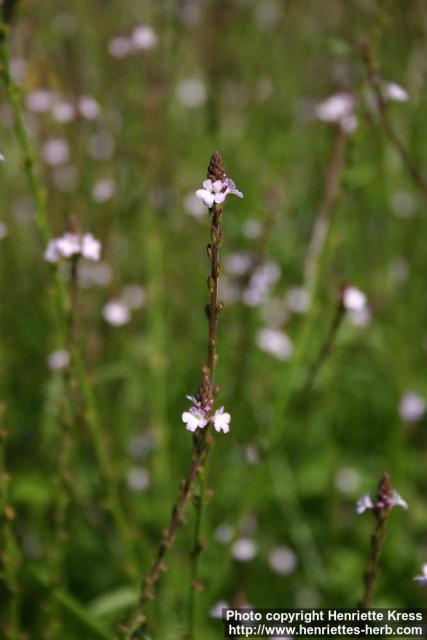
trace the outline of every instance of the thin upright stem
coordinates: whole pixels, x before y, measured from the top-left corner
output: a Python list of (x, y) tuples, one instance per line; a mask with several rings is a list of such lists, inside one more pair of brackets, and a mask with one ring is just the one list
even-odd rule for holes
[[(144, 608), (155, 596), (155, 586), (160, 577), (167, 569), (164, 560), (169, 550), (173, 545), (178, 530), (185, 522), (184, 512), (188, 504), (194, 496), (195, 483), (199, 482), (200, 489), (195, 501), (196, 513), (196, 520), (192, 553), (191, 579), (189, 605), (189, 630), (190, 638), (194, 638), (195, 629), (196, 593), (199, 587), (198, 578), (199, 558), (203, 545), (200, 538), (205, 497), (206, 493), (203, 478), (206, 460), (213, 440), (208, 426), (204, 429), (198, 429), (193, 436), (192, 457), (190, 466), (185, 477), (181, 482), (178, 497), (172, 509), (170, 522), (163, 534), (154, 560), (142, 583), (136, 612), (129, 627), (123, 629), (130, 640), (134, 638), (145, 622)], [(223, 239), (221, 221), (223, 206), (215, 203), (209, 211), (211, 219), (211, 240), (207, 248), (210, 265), (210, 274), (207, 281), (209, 292), (209, 303), (206, 309), (208, 320), (208, 339), (207, 364), (202, 368), (203, 376), (198, 394), (203, 405), (213, 406), (215, 390), (215, 371), (217, 359), (217, 338), (218, 316), (224, 306), (218, 299), (218, 281), (221, 269), (219, 254)], [(208, 178), (215, 180), (225, 180), (226, 176), (220, 154), (216, 151), (211, 158), (208, 170)]]
[(305, 266), (305, 288), (312, 294), (314, 291), (320, 261), (328, 233), (334, 207), (339, 195), (339, 190), (342, 174), (345, 164), (345, 153), (347, 138), (347, 134), (341, 126), (337, 125), (332, 148), (331, 155), (326, 172), (323, 196), (318, 211), (315, 221), (306, 257)]
[(387, 102), (384, 96), (381, 86), (381, 79), (378, 72), (378, 65), (375, 59), (370, 45), (368, 41), (364, 41), (361, 46), (362, 56), (366, 66), (368, 74), (368, 80), (374, 96), (379, 116), (381, 125), (386, 136), (399, 155), (410, 176), (414, 183), (427, 199), (427, 182), (425, 181), (407, 149), (399, 137), (390, 121), (388, 113)]

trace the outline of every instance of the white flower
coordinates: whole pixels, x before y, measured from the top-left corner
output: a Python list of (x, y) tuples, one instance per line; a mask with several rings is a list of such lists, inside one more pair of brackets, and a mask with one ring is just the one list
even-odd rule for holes
[(202, 202), (196, 196), (193, 192), (189, 192), (184, 198), (183, 202), (185, 210), (188, 214), (196, 218), (203, 217), (201, 216), (205, 215), (206, 209)]
[(353, 112), (355, 107), (355, 97), (350, 93), (344, 91), (331, 96), (316, 106), (315, 113), (319, 120), (326, 122), (339, 124), (346, 133), (351, 133), (357, 128), (357, 119)]
[(141, 467), (134, 467), (128, 470), (127, 477), (127, 482), (129, 489), (136, 492), (140, 492), (145, 490), (149, 487), (150, 481), (150, 476), (147, 470)]
[(231, 274), (237, 276), (242, 276), (249, 272), (251, 268), (253, 262), (252, 257), (249, 253), (240, 252), (236, 252), (228, 255), (225, 259), (224, 264), (226, 271)]
[(225, 601), (220, 600), (222, 601), (217, 602), (211, 609), (209, 613), (210, 617), (214, 619), (222, 619), (223, 610), (229, 608), (229, 604)]
[(364, 293), (355, 287), (351, 286), (346, 286), (342, 293), (342, 301), (344, 308), (348, 311), (360, 311), (365, 309), (367, 301), (366, 296)]
[(55, 96), (53, 92), (47, 89), (36, 89), (27, 96), (26, 105), (29, 110), (35, 113), (44, 113), (50, 110), (52, 106)]
[(127, 38), (122, 36), (118, 36), (112, 38), (108, 43), (108, 51), (111, 56), (117, 58), (123, 58), (127, 56), (131, 53), (132, 49), (132, 42)]
[(64, 349), (60, 349), (50, 353), (47, 360), (48, 368), (51, 370), (59, 370), (67, 367), (70, 363), (71, 359), (70, 355), (68, 351)]
[(295, 313), (299, 314), (303, 314), (309, 309), (310, 303), (310, 299), (309, 292), (303, 287), (296, 286), (290, 288), (287, 293), (286, 298), (287, 304), (290, 310)]
[(0, 161), (3, 162), (5, 161), (5, 159), (4, 155), (0, 153)]
[(78, 102), (78, 108), (80, 113), (82, 117), (88, 120), (94, 120), (99, 116), (100, 112), (100, 107), (97, 101), (93, 97), (89, 96), (82, 96)]
[(73, 104), (68, 101), (63, 100), (54, 104), (52, 108), (52, 115), (54, 119), (58, 122), (63, 123), (67, 123), (72, 121), (75, 117), (75, 109)]
[(145, 25), (140, 25), (135, 27), (131, 35), (131, 42), (136, 49), (147, 50), (153, 48), (157, 45), (158, 41), (158, 37), (154, 30), (150, 27)]
[(360, 482), (360, 475), (357, 470), (349, 467), (343, 467), (337, 471), (335, 478), (335, 485), (338, 490), (342, 493), (347, 494), (351, 494), (359, 488)]
[(96, 182), (92, 190), (92, 197), (95, 202), (102, 203), (107, 201), (111, 199), (114, 194), (115, 190), (115, 184), (113, 180), (105, 178)]
[(408, 509), (408, 505), (406, 501), (396, 492), (398, 491), (393, 490), (392, 497), (390, 501), (390, 507), (399, 506), (406, 510)]
[(230, 525), (226, 523), (222, 523), (215, 529), (214, 534), (215, 539), (222, 544), (228, 544), (232, 539), (234, 533), (233, 529)]
[(87, 233), (82, 236), (78, 234), (66, 232), (63, 236), (50, 240), (44, 254), (45, 260), (49, 262), (56, 262), (62, 258), (68, 258), (79, 254), (88, 260), (98, 261), (100, 257), (101, 245), (100, 241), (94, 238), (93, 234)]
[(126, 324), (130, 321), (130, 312), (128, 307), (119, 299), (113, 299), (106, 304), (103, 309), (103, 317), (110, 325), (117, 326), (122, 326)]
[(224, 412), (224, 407), (222, 407), (216, 411), (212, 419), (214, 427), (217, 432), (223, 431), (225, 434), (229, 432), (230, 428), (229, 424), (230, 424), (231, 417), (229, 413)]
[(64, 164), (69, 160), (70, 152), (68, 143), (64, 139), (60, 138), (51, 138), (44, 144), (42, 152), (44, 160), (48, 164), (52, 166), (56, 166)]
[(257, 546), (254, 540), (250, 538), (241, 538), (236, 540), (232, 547), (231, 552), (232, 556), (236, 561), (241, 562), (247, 562), (252, 560), (256, 556), (257, 550)]
[(200, 199), (208, 208), (212, 207), (214, 203), (219, 204), (224, 203), (226, 196), (226, 191), (227, 187), (226, 183), (220, 180), (213, 182), (209, 178), (203, 182), (203, 189), (198, 189), (196, 192), (196, 197)]
[(179, 83), (176, 90), (176, 94), (179, 101), (183, 106), (190, 108), (195, 108), (201, 106), (206, 100), (207, 92), (204, 84), (199, 78), (187, 78)]
[(392, 100), (399, 102), (405, 102), (409, 100), (409, 96), (406, 90), (396, 83), (392, 82), (384, 82), (382, 86), (383, 91), (383, 95), (385, 99)]
[(271, 550), (268, 557), (268, 562), (271, 569), (276, 573), (280, 575), (289, 575), (295, 570), (297, 563), (297, 559), (295, 553), (289, 548), (285, 546), (278, 546)]
[(423, 416), (426, 410), (426, 402), (423, 397), (412, 391), (408, 391), (401, 399), (399, 409), (399, 414), (404, 421), (409, 423), (418, 422)]
[(256, 337), (256, 343), (259, 348), (280, 360), (285, 361), (289, 359), (293, 352), (293, 344), (287, 335), (279, 329), (268, 328), (264, 328), (259, 330)]
[(364, 495), (359, 499), (357, 503), (356, 508), (358, 514), (361, 514), (368, 509), (372, 509), (375, 507), (374, 506), (371, 499), (369, 495)]
[(414, 577), (414, 581), (418, 583), (421, 586), (427, 586), (427, 564), (424, 564), (422, 568), (422, 575)]
[(213, 182), (209, 178), (203, 182), (203, 189), (198, 189), (196, 192), (196, 197), (200, 199), (209, 209), (215, 204), (219, 204), (223, 203), (229, 194), (235, 195), (238, 197), (243, 198), (243, 194), (236, 187), (235, 183), (231, 179), (227, 178), (224, 181), (220, 180)]
[(90, 260), (97, 261), (100, 259), (101, 247), (101, 242), (95, 238), (91, 233), (85, 233), (81, 239), (81, 253), (83, 257)]
[(141, 308), (144, 304), (146, 299), (146, 295), (144, 289), (140, 286), (136, 284), (130, 284), (125, 286), (122, 292), (122, 299), (127, 305), (130, 309), (134, 310)]
[(208, 424), (208, 420), (206, 419), (204, 411), (193, 406), (190, 410), (182, 413), (182, 419), (185, 425), (187, 430), (194, 432), (199, 428), (204, 428)]

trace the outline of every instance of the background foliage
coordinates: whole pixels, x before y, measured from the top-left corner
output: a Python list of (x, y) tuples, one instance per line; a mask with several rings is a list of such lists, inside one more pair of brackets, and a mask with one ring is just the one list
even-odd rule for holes
[[(220, 324), (218, 378), (222, 402), (233, 417), (229, 436), (217, 435), (209, 464), (209, 485), (215, 490), (204, 519), (207, 547), (202, 556), (198, 619), (199, 635), (205, 639), (221, 637), (221, 623), (208, 615), (217, 600), (263, 607), (354, 606), (360, 598), (372, 524), (369, 515), (357, 518), (354, 503), (362, 493), (372, 492), (385, 469), (411, 508), (392, 512), (375, 599), (376, 606), (422, 606), (426, 595), (412, 580), (426, 556), (426, 421), (404, 424), (398, 410), (401, 398), (409, 389), (425, 395), (426, 323), (425, 199), (410, 177), (370, 107), (359, 39), (369, 38), (384, 79), (400, 83), (409, 93), (408, 103), (390, 103), (389, 116), (422, 174), (427, 161), (425, 140), (427, 7), (422, 0), (282, 1), (277, 0), (76, 2), (21, 1), (11, 31), (12, 61), (25, 107), (32, 92), (43, 87), (72, 101), (89, 94), (101, 106), (98, 117), (59, 124), (51, 115), (24, 108), (38, 175), (46, 190), (49, 221), (54, 235), (62, 235), (71, 212), (102, 241), (106, 278), (80, 286), (79, 326), (84, 362), (94, 393), (104, 440), (109, 444), (129, 531), (136, 548), (140, 575), (148, 566), (190, 457), (191, 438), (179, 419), (198, 383), (206, 347), (207, 213), (191, 215), (188, 195), (201, 185), (210, 153), (220, 148), (229, 173), (246, 196), (242, 202), (229, 198), (224, 216), (225, 308)], [(81, 397), (76, 419), (64, 436), (61, 373), (47, 368), (47, 356), (58, 347), (51, 269), (43, 259), (44, 244), (37, 229), (4, 87), (1, 94), (1, 151), (7, 160), (0, 167), (2, 235), (0, 250), (1, 395), (7, 432), (6, 465), (10, 475), (6, 504), (15, 511), (8, 548), (16, 564), (17, 597), (2, 585), (0, 615), (7, 638), (10, 600), (18, 601), (22, 626), (29, 638), (56, 637), (49, 620), (62, 622), (61, 638), (97, 637), (74, 610), (77, 601), (107, 632), (128, 619), (135, 588), (123, 569), (123, 546), (105, 506), (105, 482), (85, 419), (85, 406)], [(358, 129), (348, 138), (340, 190), (308, 312), (294, 313), (285, 305), (290, 288), (303, 285), (305, 256), (323, 191), (336, 128), (314, 118), (314, 106), (344, 85), (357, 95)], [(181, 530), (156, 599), (148, 609), (152, 638), (180, 638), (185, 633), (192, 509), (188, 510), (189, 524)], [(336, 307), (339, 287), (345, 280), (366, 292), (371, 316), (366, 326), (356, 326), (345, 317), (334, 344), (308, 395), (297, 394), (329, 329)], [(249, 306), (240, 300), (248, 279), (227, 274), (227, 258), (239, 251), (278, 265), (281, 274), (265, 305)], [(101, 315), (104, 305), (131, 283), (144, 287), (145, 303), (123, 327), (110, 326)], [(129, 33), (138, 24), (150, 25), (158, 35), (158, 46), (120, 59), (107, 50), (112, 37)], [(293, 356), (284, 362), (257, 348), (257, 331), (278, 320), (294, 344)], [(64, 494), (68, 501), (59, 583), (52, 581), (50, 553), (55, 546), (55, 506)], [(280, 576), (269, 567), (269, 552), (280, 545), (295, 553), (296, 566)], [(46, 163), (45, 143), (55, 137), (69, 145), (69, 159), (59, 166)], [(253, 538), (258, 552), (250, 562), (237, 562), (231, 553), (235, 539)], [(113, 197), (98, 202), (92, 188), (101, 178), (115, 181)], [(270, 461), (260, 445), (276, 431), (281, 436)], [(62, 442), (70, 443), (71, 453), (61, 482)], [(219, 542), (218, 526), (230, 525), (232, 540)], [(148, 477), (150, 486), (135, 492), (135, 480)]]

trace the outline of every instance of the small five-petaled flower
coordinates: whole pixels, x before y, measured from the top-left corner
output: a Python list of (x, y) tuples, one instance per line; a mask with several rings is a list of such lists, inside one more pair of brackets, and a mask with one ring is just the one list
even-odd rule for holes
[(188, 411), (183, 412), (182, 418), (187, 430), (194, 432), (198, 429), (204, 429), (210, 422), (214, 427), (217, 432), (229, 433), (230, 425), (231, 418), (230, 414), (224, 411), (224, 406), (215, 411), (214, 416), (208, 416), (211, 409), (211, 406), (202, 406), (201, 402), (191, 395), (186, 397), (191, 400), (193, 404)]
[(215, 204), (219, 204), (223, 203), (229, 194), (235, 195), (240, 198), (243, 198), (243, 193), (237, 189), (233, 180), (227, 178), (224, 180), (217, 180), (213, 182), (210, 178), (203, 182), (203, 188), (196, 191), (196, 197), (201, 200), (206, 207), (211, 208)]

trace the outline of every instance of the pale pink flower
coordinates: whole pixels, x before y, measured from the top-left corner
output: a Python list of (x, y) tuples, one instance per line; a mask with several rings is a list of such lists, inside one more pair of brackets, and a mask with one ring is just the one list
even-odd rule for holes
[(256, 345), (262, 350), (282, 361), (286, 361), (292, 356), (293, 350), (293, 344), (289, 337), (282, 331), (278, 329), (268, 328), (264, 328), (259, 330), (256, 337)]
[(71, 359), (70, 353), (64, 349), (59, 349), (49, 354), (47, 362), (49, 370), (60, 370), (67, 367), (70, 363)]
[(268, 563), (272, 571), (280, 575), (289, 575), (294, 571), (297, 565), (297, 559), (295, 554), (289, 547), (283, 546), (278, 546), (271, 550), (268, 557)]
[(399, 409), (399, 413), (401, 417), (405, 422), (410, 423), (418, 422), (424, 416), (426, 409), (426, 403), (425, 399), (414, 391), (408, 391), (403, 396), (400, 402)]
[(123, 58), (129, 55), (132, 51), (132, 42), (127, 38), (123, 36), (118, 36), (111, 39), (108, 44), (108, 51), (112, 57), (118, 58)]
[(113, 326), (122, 326), (126, 324), (130, 321), (131, 315), (129, 309), (122, 300), (118, 299), (113, 299), (104, 306), (102, 314), (105, 321), (109, 324)]
[(255, 557), (257, 553), (257, 544), (253, 539), (249, 538), (241, 538), (236, 540), (232, 547), (231, 552), (233, 558), (237, 561), (242, 563), (251, 561)]
[(398, 84), (394, 82), (383, 82), (382, 87), (383, 95), (385, 99), (400, 102), (404, 102), (408, 101), (409, 97), (408, 92), (402, 87)]
[(243, 194), (236, 187), (235, 183), (231, 179), (227, 178), (224, 180), (217, 180), (213, 183), (212, 180), (208, 179), (203, 182), (203, 189), (198, 189), (196, 192), (196, 197), (200, 199), (209, 209), (215, 204), (219, 204), (223, 203), (228, 195), (231, 194), (235, 195), (240, 198), (243, 198)]
[(193, 406), (189, 411), (182, 412), (182, 420), (186, 426), (186, 429), (191, 432), (195, 432), (198, 428), (202, 429), (205, 428), (208, 423), (204, 411)]
[(422, 568), (422, 574), (414, 577), (414, 581), (418, 583), (421, 586), (427, 586), (427, 564), (424, 564)]
[(101, 203), (105, 202), (109, 200), (113, 197), (115, 190), (115, 182), (111, 179), (105, 178), (101, 179), (94, 184), (92, 191), (92, 197), (95, 202)]
[(132, 44), (135, 49), (143, 50), (147, 50), (155, 47), (158, 43), (158, 36), (154, 30), (149, 26), (144, 25), (136, 26), (132, 32), (130, 40)]
[(231, 417), (229, 413), (224, 412), (224, 407), (219, 408), (211, 419), (212, 423), (213, 422), (215, 430), (218, 432), (224, 431), (222, 432), (226, 434), (229, 433)]
[(69, 146), (66, 140), (59, 138), (51, 138), (43, 145), (42, 154), (44, 159), (46, 163), (52, 166), (56, 166), (64, 164), (69, 160), (70, 154)]
[(53, 118), (58, 122), (62, 123), (66, 123), (70, 122), (75, 119), (76, 113), (75, 107), (72, 102), (64, 100), (56, 102), (53, 106), (51, 112)]
[(190, 108), (196, 108), (204, 104), (207, 97), (207, 93), (205, 85), (199, 78), (188, 78), (183, 80), (177, 85), (176, 94), (179, 101), (183, 106)]
[(44, 113), (48, 112), (51, 108), (55, 99), (55, 94), (51, 91), (47, 89), (37, 89), (28, 94), (26, 102), (26, 105), (29, 110), (35, 113)]
[(356, 102), (354, 97), (351, 93), (342, 91), (331, 96), (316, 106), (315, 113), (318, 119), (325, 122), (339, 124), (346, 133), (352, 133), (357, 127), (357, 119), (354, 112)]
[(365, 294), (361, 291), (355, 287), (351, 286), (345, 286), (342, 292), (342, 303), (344, 307), (347, 311), (361, 311), (366, 307), (367, 303), (367, 299)]
[(99, 116), (100, 112), (100, 107), (97, 101), (93, 97), (89, 96), (82, 96), (78, 102), (78, 108), (80, 113), (82, 117), (88, 120), (94, 120)]

